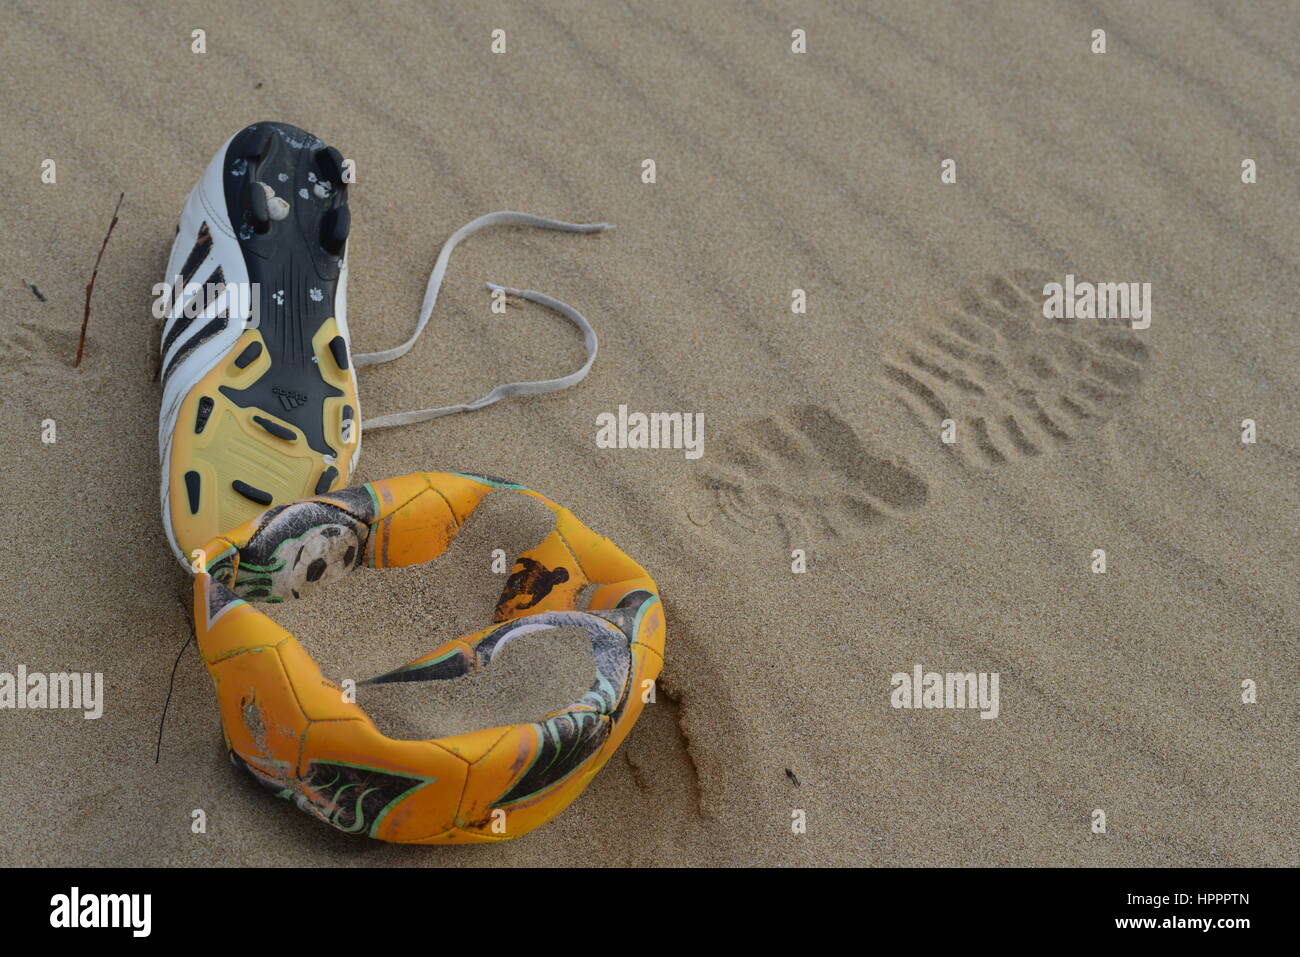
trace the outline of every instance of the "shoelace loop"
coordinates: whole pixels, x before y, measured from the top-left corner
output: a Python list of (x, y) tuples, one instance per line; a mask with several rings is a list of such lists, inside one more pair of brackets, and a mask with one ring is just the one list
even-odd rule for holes
[[(451, 414), (482, 408), (510, 395), (537, 394), (565, 389), (582, 381), (592, 367), (598, 353), (598, 340), (594, 329), (581, 313), (562, 301), (532, 290), (523, 290), (487, 283), (487, 288), (529, 300), (553, 310), (569, 319), (583, 332), (587, 359), (574, 373), (553, 379), (507, 383), (496, 386), (486, 394), (470, 402), (448, 406), (390, 414), (366, 420), (362, 424), (363, 430), (412, 424)], [(615, 228), (611, 223), (583, 224), (554, 220), (514, 211), (500, 211), (480, 216), (453, 233), (442, 247), (428, 281), (419, 318), (412, 334), (405, 342), (395, 347), (377, 352), (353, 355), (353, 362), (358, 367), (382, 364), (403, 356), (412, 348), (421, 336), (434, 308), (451, 253), (458, 243), (483, 228), (498, 225), (518, 225), (580, 233), (601, 232)]]

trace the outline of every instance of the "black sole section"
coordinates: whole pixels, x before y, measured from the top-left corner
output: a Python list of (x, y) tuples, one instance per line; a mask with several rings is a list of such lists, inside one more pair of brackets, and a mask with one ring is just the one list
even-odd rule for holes
[(234, 361), (235, 366), (240, 369), (245, 368), (258, 358), (264, 349), (260, 342), (252, 342), (246, 347)]
[(341, 370), (347, 370), (348, 366), (348, 357), (346, 344), (344, 340), (341, 336), (336, 336), (329, 342), (329, 348), (337, 366)]
[(247, 213), (257, 232), (264, 233), (269, 229), (271, 220), (267, 195), (260, 183), (250, 179), (245, 186), (247, 193)]
[(271, 494), (247, 484), (240, 480), (234, 480), (231, 487), (238, 493), (260, 505), (267, 506), (271, 504), (273, 499)]
[(204, 396), (200, 398), (197, 410), (194, 430), (196, 434), (201, 434), (206, 426), (208, 420), (214, 407), (214, 400), (208, 396)]
[(347, 207), (343, 206), (326, 214), (321, 223), (321, 245), (333, 255), (341, 255), (345, 243), (350, 232), (350, 214)]
[(332, 466), (325, 469), (322, 473), (315, 487), (315, 494), (319, 495), (324, 494), (330, 490), (339, 473), (335, 467)]
[(196, 471), (191, 470), (186, 472), (184, 478), (190, 511), (192, 515), (197, 514), (199, 510), (201, 486), (201, 475)]
[(292, 441), (296, 440), (297, 436), (295, 432), (261, 416), (254, 415), (251, 420), (271, 434), (286, 441)]
[(327, 146), (316, 154), (316, 160), (318, 169), (327, 180), (336, 183), (343, 183), (343, 157), (337, 149), (331, 146)]
[[(325, 436), (324, 401), (344, 394), (323, 379), (311, 345), (323, 322), (333, 315), (337, 284), (350, 226), (346, 184), (342, 183), (342, 155), (312, 135), (287, 123), (263, 122), (247, 127), (232, 139), (225, 154), (223, 178), (227, 209), (246, 263), (250, 282), (259, 284), (259, 330), (271, 363), (265, 372), (244, 390), (221, 385), (220, 392), (238, 406), (260, 410), (292, 424), (310, 448), (321, 455), (338, 455)], [(347, 369), (346, 343), (336, 336), (340, 349), (331, 344), (331, 352), (340, 369)], [(261, 355), (244, 350), (235, 364), (241, 369)], [(271, 206), (277, 206), (279, 219), (273, 218)]]

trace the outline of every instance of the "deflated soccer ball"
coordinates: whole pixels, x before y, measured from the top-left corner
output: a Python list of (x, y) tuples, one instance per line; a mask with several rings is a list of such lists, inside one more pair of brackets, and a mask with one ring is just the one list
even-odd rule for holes
[[(206, 546), (196, 563), (194, 616), (200, 651), (216, 687), (230, 757), (267, 788), (338, 829), (397, 843), (462, 843), (511, 839), (528, 832), (567, 808), (611, 757), (640, 714), (643, 693), (660, 673), (666, 624), (656, 584), (640, 566), (608, 540), (594, 534), (567, 510), (528, 488), (484, 476), (449, 473), (416, 473), (275, 507)], [(519, 556), (489, 626), (370, 681), (375, 682), (449, 680), (485, 667), (513, 637), (539, 629), (577, 627), (587, 634), (596, 664), (597, 680), (581, 700), (538, 721), (420, 742), (390, 739), (318, 667), (295, 638), (248, 603), (293, 599), (362, 565), (377, 568), (423, 563), (440, 556), (485, 495), (501, 487), (538, 499), (556, 515), (556, 528), (540, 544)], [(587, 585), (596, 585), (585, 610), (575, 608), (577, 597)]]

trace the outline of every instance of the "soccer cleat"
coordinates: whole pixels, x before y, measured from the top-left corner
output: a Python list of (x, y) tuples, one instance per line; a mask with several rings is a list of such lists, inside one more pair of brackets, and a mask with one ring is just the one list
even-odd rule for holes
[(188, 564), (192, 551), (270, 507), (346, 486), (360, 448), (359, 402), (346, 318), (347, 242), (350, 226), (341, 155), (310, 134), (284, 123), (265, 122), (246, 127), (223, 145), (186, 201), (165, 277), (172, 293), (161, 340), (163, 397), (160, 418), (161, 497), (164, 523), (172, 550)]
[(562, 314), (582, 330), (588, 359), (577, 371), (555, 379), (501, 384), (472, 402), (380, 416), (362, 424), (354, 369), (397, 359), (414, 346), (431, 316), (452, 250), (460, 241), (487, 226), (514, 225), (582, 233), (602, 232), (611, 225), (569, 223), (512, 211), (484, 214), (460, 228), (444, 243), (430, 276), (415, 331), (404, 344), (380, 352), (352, 356), (346, 317), (347, 246), (350, 224), (342, 154), (288, 123), (264, 122), (244, 128), (220, 149), (187, 200), (170, 257), (165, 286), (171, 293), (161, 342), (163, 395), (159, 436), (164, 526), (174, 553), (188, 565), (195, 550), (267, 509), (347, 486), (359, 454), (362, 428), (387, 428), (481, 408), (508, 396), (557, 391), (582, 381), (594, 362), (598, 346), (595, 331), (577, 310), (544, 294), (488, 284), (488, 289), (534, 301)]

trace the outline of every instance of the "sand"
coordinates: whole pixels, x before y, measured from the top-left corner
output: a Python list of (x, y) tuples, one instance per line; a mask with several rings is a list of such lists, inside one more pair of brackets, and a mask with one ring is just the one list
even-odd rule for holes
[[(3, 195), (0, 199), (0, 496), (0, 670), (103, 672), (105, 713), (0, 711), (0, 864), (195, 865), (1208, 865), (1296, 864), (1297, 412), (1295, 101), (1300, 24), (1293, 4), (970, 3), (479, 4), (49, 3), (5, 1), (0, 7)], [(224, 758), (211, 684), (192, 646), (180, 655), (158, 763), (154, 744), (174, 662), (189, 634), (188, 577), (167, 551), (158, 510), (156, 324), (148, 309), (184, 198), (218, 144), (256, 119), (284, 119), (317, 133), (355, 160), (349, 320), (357, 350), (385, 349), (410, 333), (437, 247), (474, 215), (502, 208), (619, 225), (598, 238), (496, 229), (459, 248), (428, 334), (405, 359), (361, 374), (367, 415), (465, 401), (502, 379), (562, 375), (583, 361), (580, 336), (534, 304), (492, 315), (484, 280), (539, 289), (577, 305), (599, 329), (602, 353), (578, 388), (366, 437), (358, 481), (444, 468), (504, 475), (542, 490), (621, 545), (658, 577), (668, 612), (667, 662), (658, 697), (614, 759), (570, 810), (532, 835), (494, 847), (397, 848), (336, 833), (261, 791)], [(485, 622), (497, 587), (485, 553), (540, 538), (536, 518), (492, 506), (439, 566), (357, 575), (320, 597), (274, 611), (337, 676), (388, 668)], [(417, 736), (536, 717), (581, 691), (590, 669), (572, 635), (522, 642), (470, 688), (363, 698), (386, 731)], [(1041, 281), (1151, 282), (1150, 329), (1043, 319)], [(595, 447), (595, 417), (618, 409), (705, 413), (705, 454)], [(1000, 714), (890, 707), (891, 674), (923, 670), (999, 673)], [(84, 361), (73, 369), (87, 280), (120, 191), (126, 195), (96, 281)], [(790, 52), (793, 29), (807, 30), (808, 53)], [(191, 53), (193, 28), (206, 29), (206, 54)], [(957, 423), (956, 445), (940, 441), (942, 419)], [(1096, 28), (1107, 30), (1107, 53), (1088, 49)], [(957, 182), (941, 183), (942, 160), (956, 160)], [(495, 28), (506, 30), (506, 53), (489, 52)]]

